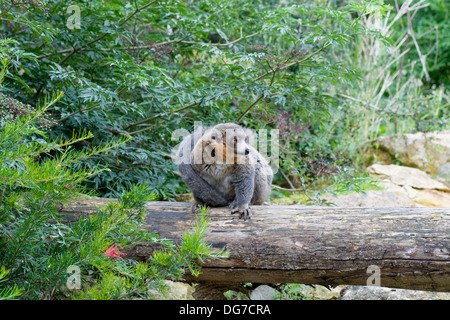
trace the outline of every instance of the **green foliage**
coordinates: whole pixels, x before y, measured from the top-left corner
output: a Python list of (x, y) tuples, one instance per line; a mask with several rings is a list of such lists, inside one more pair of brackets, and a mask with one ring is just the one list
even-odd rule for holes
[[(198, 271), (194, 259), (216, 258), (219, 253), (210, 253), (209, 248), (202, 239), (207, 227), (207, 221), (204, 213), (200, 216), (199, 225), (193, 232), (194, 236), (186, 234), (181, 245), (177, 246), (140, 228), (144, 209), (144, 201), (156, 199), (156, 195), (150, 192), (147, 186), (134, 186), (129, 190), (117, 195), (118, 202), (107, 205), (88, 217), (72, 217), (61, 215), (59, 209), (70, 200), (80, 197), (85, 188), (83, 182), (107, 169), (82, 165), (84, 161), (126, 143), (128, 139), (122, 139), (89, 149), (76, 149), (73, 145), (94, 139), (91, 132), (74, 133), (70, 139), (51, 140), (41, 128), (39, 121), (62, 96), (60, 92), (45, 100), (34, 109), (2, 94), (2, 110), (22, 110), (11, 117), (3, 117), (0, 125), (0, 299), (127, 299), (139, 297), (151, 297), (150, 287), (167, 277), (180, 278), (185, 269)], [(167, 249), (154, 255), (166, 255), (168, 264), (156, 258), (148, 262), (138, 262), (124, 258), (120, 248), (144, 242), (157, 242)], [(71, 277), (69, 269), (78, 267), (81, 287), (70, 288), (67, 281)], [(2, 74), (7, 74), (3, 68)]]
[(173, 130), (180, 128), (192, 129), (193, 121), (200, 120), (206, 125), (234, 120), (252, 128), (278, 127), (283, 120), (278, 116), (285, 111), (291, 125), (299, 122), (306, 130), (292, 130), (282, 156), (287, 165), (294, 163), (299, 150), (302, 155), (311, 154), (320, 161), (321, 154), (334, 154), (333, 145), (340, 137), (326, 137), (329, 121), (337, 111), (338, 106), (330, 88), (362, 79), (358, 69), (341, 61), (335, 54), (345, 51), (357, 36), (369, 35), (389, 44), (389, 38), (361, 23), (361, 19), (374, 14), (385, 15), (389, 7), (378, 1), (359, 1), (338, 7), (321, 0), (307, 2), (227, 1), (138, 1), (127, 3), (120, 1), (79, 1), (75, 3), (80, 9), (80, 28), (69, 27), (77, 11), (67, 11), (67, 2), (56, 0), (48, 2), (44, 8), (31, 2), (26, 6), (3, 6), (1, 17), (5, 22), (2, 34), (17, 41), (8, 43), (8, 48), (28, 56), (16, 61), (13, 68), (6, 76), (8, 94), (32, 105), (33, 101), (60, 89), (65, 95), (51, 108), (51, 116), (58, 123), (49, 130), (50, 139), (70, 138), (73, 131), (87, 130), (93, 133), (93, 138), (73, 148), (92, 149), (105, 146), (105, 142), (131, 136), (132, 140), (100, 155), (95, 155), (82, 162), (86, 167), (110, 168), (84, 183), (88, 190), (95, 190), (99, 195), (110, 196), (128, 189), (135, 184), (146, 184), (159, 199), (173, 199), (175, 193), (187, 190), (173, 172), (177, 169), (167, 156), (175, 143), (170, 140)]
[[(137, 186), (118, 196), (118, 203), (111, 203), (87, 218), (81, 218), (68, 224), (58, 212), (57, 204), (62, 204), (78, 195), (77, 189), (82, 180), (97, 172), (87, 171), (70, 172), (62, 169), (80, 154), (76, 152), (67, 152), (60, 158), (47, 159), (44, 164), (34, 166), (29, 159), (34, 157), (33, 149), (29, 148), (27, 152), (14, 160), (23, 166), (23, 171), (9, 168), (11, 156), (3, 152), (0, 159), (10, 161), (2, 161), (2, 172), (3, 178), (0, 184), (2, 195), (0, 213), (0, 298), (5, 299), (17, 298), (36, 299), (65, 299), (69, 298), (84, 299), (126, 299), (140, 297), (151, 297), (150, 288), (167, 277), (180, 278), (186, 268), (198, 272), (194, 259), (216, 258), (219, 253), (210, 253), (209, 248), (202, 239), (207, 227), (207, 221), (203, 212), (199, 218), (199, 225), (194, 229), (192, 237), (188, 232), (184, 237), (181, 245), (177, 246), (165, 240), (160, 240), (157, 235), (147, 233), (139, 227), (143, 212), (145, 200), (154, 199), (155, 195), (149, 194), (146, 188)], [(122, 254), (112, 255), (110, 250), (118, 242), (124, 247), (144, 242), (158, 242), (166, 247), (165, 251), (155, 253), (154, 258), (145, 263), (121, 258)], [(76, 266), (82, 270), (80, 275), (82, 287), (72, 292), (66, 289), (67, 271), (70, 266)], [(29, 123), (29, 117), (20, 117), (16, 119), (23, 125), (16, 131), (17, 135), (28, 134), (23, 124)], [(18, 126), (7, 122), (5, 129)], [(51, 171), (58, 166), (64, 171)], [(50, 148), (45, 145), (40, 148)]]
[[(196, 264), (196, 260), (204, 261), (207, 259), (216, 259), (222, 257), (222, 251), (212, 253), (210, 247), (205, 243), (204, 237), (207, 227), (206, 210), (202, 210), (197, 222), (192, 231), (183, 236), (182, 241), (180, 245), (176, 245), (165, 240), (157, 240), (156, 235), (148, 235), (146, 241), (159, 241), (167, 247), (163, 250), (154, 252), (152, 256), (146, 262), (139, 262), (127, 259), (115, 260), (113, 262), (103, 258), (96, 260), (96, 264), (91, 265), (88, 275), (102, 273), (94, 283), (91, 279), (92, 285), (87, 286), (74, 297), (76, 299), (105, 299), (112, 300), (119, 299), (152, 298), (152, 289), (162, 290), (161, 280), (168, 278), (175, 279), (180, 279), (186, 269), (195, 275), (199, 274), (199, 268)], [(89, 275), (86, 281), (89, 284)], [(123, 239), (122, 244), (127, 240)], [(144, 239), (141, 234), (140, 238)]]
[[(420, 55), (423, 55), (425, 59), (425, 69), (421, 63), (415, 63), (415, 73), (422, 74), (426, 71), (430, 75), (428, 80), (424, 74), (423, 79), (438, 87), (442, 84), (448, 89), (450, 88), (450, 2), (443, 0), (430, 0), (422, 4), (422, 8), (416, 12), (411, 12), (410, 17), (414, 15), (414, 27), (411, 22), (408, 24), (408, 16), (403, 16), (399, 24), (397, 37), (401, 36), (408, 31), (408, 25), (412, 28), (418, 45), (406, 55), (406, 58), (416, 62)], [(404, 5), (405, 1), (400, 1), (399, 6)], [(408, 48), (409, 43), (403, 45)], [(413, 42), (412, 38), (409, 42)]]
[[(364, 75), (362, 85), (354, 83), (340, 88), (336, 94), (342, 106), (336, 116), (336, 136), (345, 135), (351, 137), (351, 149), (355, 150), (365, 142), (381, 135), (392, 135), (396, 133), (442, 130), (450, 127), (450, 99), (448, 93), (448, 80), (430, 77), (432, 57), (446, 55), (450, 48), (444, 41), (435, 41), (432, 30), (438, 30), (443, 22), (438, 19), (434, 21), (429, 10), (435, 1), (425, 3), (421, 2), (401, 1), (392, 10), (389, 15), (383, 16), (374, 15), (361, 19), (361, 23), (386, 37), (392, 38), (392, 46), (386, 46), (369, 35), (361, 35), (352, 42), (354, 50), (351, 55), (347, 56), (346, 61), (361, 70)], [(426, 30), (423, 26), (424, 21), (429, 25), (433, 22), (433, 26)], [(445, 75), (448, 70), (444, 72), (445, 66), (440, 74)], [(445, 14), (445, 12), (435, 13), (438, 15)], [(424, 20), (418, 17), (429, 17)], [(442, 3), (443, 8), (449, 6)], [(432, 45), (426, 46), (427, 41)]]
[(200, 269), (196, 266), (196, 261), (205, 262), (205, 257), (212, 258), (220, 258), (229, 255), (222, 249), (216, 252), (213, 252), (212, 246), (206, 243), (205, 236), (207, 231), (208, 223), (207, 207), (201, 207), (201, 212), (196, 217), (196, 224), (193, 231), (187, 232), (182, 236), (182, 241), (183, 245), (178, 249), (180, 256), (184, 262), (184, 264), (189, 266), (189, 270), (192, 274), (197, 276), (200, 272)]
[[(21, 294), (21, 290), (15, 285), (7, 287), (2, 287), (0, 290), (0, 300), (9, 300), (16, 299)], [(5, 279), (9, 272), (4, 266), (0, 266), (0, 283), (6, 281), (3, 279)]]

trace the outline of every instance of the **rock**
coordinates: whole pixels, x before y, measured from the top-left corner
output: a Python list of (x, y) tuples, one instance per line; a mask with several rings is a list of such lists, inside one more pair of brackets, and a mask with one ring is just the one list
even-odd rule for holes
[(378, 184), (386, 190), (369, 190), (365, 194), (355, 193), (340, 196), (336, 197), (329, 195), (320, 198), (333, 203), (339, 207), (410, 207), (414, 206), (437, 207), (450, 207), (450, 186), (442, 182), (432, 178), (427, 174), (419, 169), (393, 165), (385, 165), (375, 164), (367, 168), (367, 170), (371, 176), (380, 180)]
[(373, 177), (383, 179), (389, 179), (393, 184), (401, 186), (406, 186), (411, 187), (417, 189), (441, 190), (442, 191), (450, 192), (450, 188), (444, 184), (434, 179), (433, 179), (424, 172), (418, 169), (401, 166), (393, 165), (385, 165), (375, 164), (367, 168), (367, 170)]
[(450, 293), (444, 292), (434, 292), (414, 290), (398, 289), (382, 287), (372, 286), (344, 286), (344, 287), (339, 298), (341, 300), (450, 300)]
[(163, 280), (164, 289), (160, 291), (154, 289), (150, 289), (150, 292), (155, 300), (194, 300), (193, 293), (196, 289), (194, 287), (186, 283), (181, 282), (177, 282), (169, 280)]
[(433, 179), (424, 172), (418, 169), (392, 165), (383, 165), (375, 164), (366, 169), (374, 177), (381, 180), (379, 185), (383, 187), (388, 191), (396, 193), (399, 197), (408, 197), (412, 202), (412, 206), (439, 207), (450, 207), (450, 187), (440, 181)]
[(278, 291), (271, 287), (267, 285), (261, 285), (251, 291), (250, 296), (250, 300), (272, 300), (274, 296), (278, 293)]
[(407, 191), (411, 199), (413, 199), (415, 206), (434, 207), (450, 207), (450, 193), (437, 191), (438, 190), (417, 190), (410, 187)]
[(380, 162), (384, 164), (390, 164), (397, 162), (404, 166), (418, 168), (426, 172), (434, 174), (439, 167), (450, 161), (450, 130), (445, 131), (425, 133), (405, 134), (400, 134), (388, 137), (380, 137), (368, 143), (364, 148), (364, 152), (368, 160), (369, 164)]
[(446, 163), (440, 167), (438, 169), (436, 172), (436, 177), (441, 180), (450, 185), (450, 162), (448, 162)]

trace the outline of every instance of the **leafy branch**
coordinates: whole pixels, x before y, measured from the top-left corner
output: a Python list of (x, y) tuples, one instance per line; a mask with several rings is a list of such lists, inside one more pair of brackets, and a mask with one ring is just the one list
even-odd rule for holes
[[(63, 65), (68, 59), (76, 53), (93, 44), (101, 40), (110, 34), (107, 32), (98, 37), (74, 49), (66, 56), (59, 62), (59, 65)], [(138, 8), (132, 13), (126, 17), (123, 21), (117, 24), (117, 26), (121, 27), (122, 26), (134, 16), (154, 3), (158, 1), (159, 0), (154, 0)]]
[(333, 43), (330, 42), (326, 43), (320, 48), (308, 56), (300, 60), (289, 63), (286, 64), (281, 67), (276, 69), (272, 69), (266, 72), (255, 79), (255, 81), (258, 81), (266, 77), (266, 76), (274, 73), (281, 70), (287, 69), (297, 64), (299, 64), (305, 62), (309, 60), (316, 55), (329, 47), (329, 46)]

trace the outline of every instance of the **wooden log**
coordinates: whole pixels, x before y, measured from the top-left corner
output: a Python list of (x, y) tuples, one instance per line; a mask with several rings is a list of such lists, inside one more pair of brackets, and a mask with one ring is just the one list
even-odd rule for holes
[[(209, 227), (206, 239), (215, 248), (228, 250), (229, 256), (222, 260), (212, 260), (202, 264), (202, 272), (198, 278), (189, 275), (185, 276), (186, 281), (223, 285), (247, 282), (258, 283), (293, 283), (335, 285), (345, 284), (366, 285), (371, 273), (367, 273), (369, 265), (379, 269), (381, 286), (400, 288), (441, 291), (450, 291), (450, 233), (449, 224), (450, 208), (357, 208), (286, 206), (252, 206), (253, 214), (251, 220), (244, 222), (225, 208), (214, 208), (209, 211)], [(192, 203), (148, 202), (144, 229), (178, 243), (182, 234), (192, 229), (195, 224), (195, 217), (190, 211)], [(138, 260), (146, 260), (154, 251), (161, 248), (150, 243), (127, 248), (128, 256)], [(78, 211), (83, 212), (83, 205), (78, 203)]]

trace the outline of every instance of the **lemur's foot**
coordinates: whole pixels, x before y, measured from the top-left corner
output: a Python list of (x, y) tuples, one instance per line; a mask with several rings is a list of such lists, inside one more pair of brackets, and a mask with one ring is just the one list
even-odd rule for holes
[(228, 208), (232, 210), (232, 211), (237, 208), (237, 205), (236, 200), (233, 200), (228, 206)]
[(246, 206), (247, 207), (240, 207), (242, 208), (236, 207), (237, 208), (232, 208), (231, 214), (239, 213), (239, 217), (240, 219), (244, 219), (244, 221), (251, 218), (252, 212), (250, 207)]
[(201, 213), (201, 206), (204, 204), (198, 203), (197, 202), (193, 204), (191, 208), (192, 213), (196, 215)]

